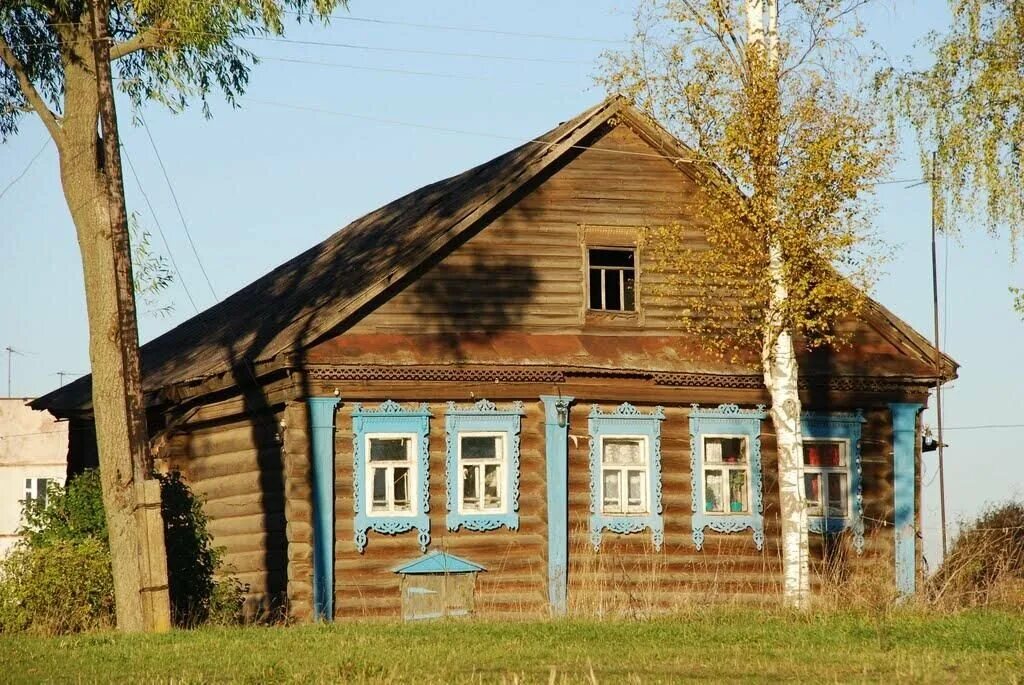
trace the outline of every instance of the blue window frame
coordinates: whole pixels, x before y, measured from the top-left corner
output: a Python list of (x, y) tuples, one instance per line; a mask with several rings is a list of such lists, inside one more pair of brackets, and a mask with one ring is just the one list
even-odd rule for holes
[(493, 403), (483, 399), (468, 408), (458, 408), (454, 402), (448, 402), (445, 420), (447, 476), (447, 528), (454, 531), (461, 527), (475, 531), (493, 530), (503, 526), (515, 531), (519, 525), (519, 465), (521, 418), (524, 412), (522, 401), (515, 401), (508, 410), (501, 410)]
[(754, 409), (742, 409), (734, 404), (723, 404), (714, 409), (702, 409), (694, 403), (690, 412), (692, 507), (692, 536), (698, 551), (703, 545), (706, 528), (723, 533), (731, 533), (751, 529), (757, 550), (762, 550), (764, 543), (761, 452), (760, 436), (762, 420), (767, 416), (763, 404)]
[(365, 409), (358, 403), (353, 406), (353, 436), (354, 472), (353, 483), (355, 519), (354, 541), (359, 553), (364, 551), (369, 531), (392, 535), (416, 529), (421, 550), (425, 552), (430, 542), (429, 498), (429, 420), (431, 416), (428, 405), (422, 404), (416, 409), (406, 410), (399, 404), (388, 399), (377, 409)]
[(862, 474), (860, 441), (862, 425), (866, 421), (861, 410), (854, 412), (838, 412), (824, 413), (804, 411), (801, 418), (804, 447), (803, 462), (805, 497), (808, 503), (808, 530), (820, 534), (852, 530), (855, 551), (862, 555), (864, 548)]
[(610, 413), (603, 413), (598, 405), (594, 405), (589, 415), (590, 461), (591, 542), (597, 551), (600, 547), (602, 531), (606, 529), (619, 534), (637, 533), (647, 529), (651, 531), (655, 549), (660, 550), (664, 540), (660, 448), (660, 429), (664, 416), (663, 407), (656, 407), (647, 415), (628, 403), (624, 403)]

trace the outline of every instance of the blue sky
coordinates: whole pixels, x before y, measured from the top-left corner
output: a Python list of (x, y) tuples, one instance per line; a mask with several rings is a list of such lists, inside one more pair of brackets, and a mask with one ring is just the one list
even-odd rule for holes
[[(630, 35), (633, 0), (578, 1), (554, 0), (489, 3), (449, 0), (436, 3), (352, 0), (350, 17), (561, 36), (557, 39), (346, 20), (335, 20), (330, 27), (289, 27), (288, 39), (361, 45), (374, 50), (254, 40), (250, 48), (267, 59), (255, 69), (240, 110), (214, 99), (212, 120), (205, 120), (197, 109), (175, 116), (153, 105), (143, 111), (217, 298), (225, 296), (359, 216), (412, 189), (482, 162), (578, 113), (604, 96), (592, 83), (597, 56)], [(945, 276), (945, 349), (963, 365), (961, 376), (946, 392), (947, 453), (946, 485), (950, 519), (973, 515), (986, 503), (1024, 495), (1024, 461), (1014, 457), (1024, 429), (973, 427), (1023, 423), (1024, 323), (1011, 310), (1010, 283), (1024, 284), (1024, 268), (1010, 263), (1008, 245), (965, 227), (959, 237), (943, 241), (939, 267)], [(0, 201), (0, 347), (12, 346), (28, 354), (14, 359), (13, 394), (39, 395), (58, 385), (58, 371), (84, 372), (88, 361), (84, 298), (77, 242), (59, 184), (55, 149), (49, 144), (24, 176)], [(879, 232), (899, 250), (873, 295), (912, 325), (931, 338), (929, 188), (892, 185), (880, 189)], [(200, 310), (214, 303), (144, 128), (124, 125), (122, 140), (155, 212), (155, 220), (129, 170), (125, 172), (128, 201), (165, 255), (156, 222), (162, 227), (181, 275), (168, 296), (176, 310), (167, 318), (143, 317), (139, 326), (146, 341), (195, 313), (182, 287), (186, 284)], [(915, 40), (948, 22), (945, 0), (903, 0), (878, 5), (867, 17), (869, 35), (895, 57), (915, 53)], [(21, 172), (47, 139), (41, 125), (27, 117), (19, 135), (0, 149), (0, 189)], [(939, 535), (935, 454), (926, 455), (924, 525), (928, 556), (935, 560)], [(910, 145), (896, 177), (917, 177), (916, 150)]]

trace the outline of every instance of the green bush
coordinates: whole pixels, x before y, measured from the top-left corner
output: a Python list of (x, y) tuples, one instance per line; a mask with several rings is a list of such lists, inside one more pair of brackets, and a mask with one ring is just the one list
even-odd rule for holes
[(242, 606), (245, 587), (231, 577), (218, 579), (214, 576), (222, 566), (222, 550), (213, 546), (212, 537), (207, 529), (207, 519), (200, 503), (176, 470), (168, 474), (159, 476), (168, 563), (169, 586), (173, 621), (176, 626), (189, 627), (205, 623), (225, 624), (237, 622)]
[[(77, 632), (114, 625), (115, 615), (113, 582), (99, 472), (91, 469), (70, 480), (66, 489), (52, 484), (44, 502), (26, 502), (22, 539), (7, 558), (0, 561), (0, 632), (28, 631), (50, 634)], [(215, 578), (222, 565), (222, 552), (214, 547), (200, 503), (177, 472), (159, 477), (165, 530), (172, 618), (176, 626), (189, 627), (204, 623), (228, 624), (239, 621), (245, 587), (232, 577)]]

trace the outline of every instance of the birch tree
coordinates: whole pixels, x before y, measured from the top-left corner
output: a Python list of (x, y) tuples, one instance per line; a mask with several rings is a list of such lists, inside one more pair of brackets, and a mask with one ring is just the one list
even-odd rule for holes
[[(143, 572), (138, 561), (143, 537), (134, 515), (134, 486), (146, 455), (132, 455), (132, 435), (145, 434), (145, 416), (138, 392), (125, 391), (125, 357), (139, 342), (135, 325), (124, 331), (114, 277), (118, 242), (128, 229), (113, 230), (108, 189), (109, 165), (104, 162), (105, 141), (99, 136), (101, 107), (114, 94), (102, 92), (101, 68), (113, 64), (121, 91), (135, 108), (153, 100), (177, 111), (197, 101), (208, 114), (208, 95), (219, 90), (231, 102), (245, 88), (254, 58), (238, 41), (251, 36), (282, 33), (288, 13), (301, 19), (325, 19), (341, 0), (0, 0), (0, 141), (16, 135), (22, 115), (36, 115), (56, 145), (59, 158), (59, 176), (80, 247), (88, 313), (93, 406), (115, 586), (118, 627), (124, 630), (144, 630), (142, 602)], [(103, 47), (96, 50), (94, 36), (110, 36)], [(128, 315), (134, 323), (134, 301)]]
[(777, 440), (784, 597), (790, 607), (805, 608), (809, 601), (809, 556), (806, 507), (802, 478), (803, 458), (797, 348), (844, 344), (838, 323), (856, 314), (885, 251), (870, 229), (873, 184), (888, 173), (895, 145), (867, 84), (860, 81), (867, 59), (857, 49), (862, 30), (857, 12), (868, 0), (644, 0), (636, 17), (636, 33), (629, 49), (607, 55), (601, 80), (610, 91), (624, 93), (693, 148), (709, 199), (694, 206), (706, 239), (695, 246), (681, 226), (658, 227), (652, 243), (661, 270), (668, 275), (665, 295), (684, 299), (689, 313), (681, 323), (711, 350), (759, 369), (771, 399), (771, 416)]
[[(955, 219), (986, 227), (991, 235), (1006, 233), (1014, 258), (1024, 231), (1024, 67), (1024, 0), (949, 0), (953, 23), (946, 34), (932, 33), (926, 39), (936, 61), (931, 68), (890, 70), (882, 73), (882, 84), (891, 88), (897, 112), (905, 117), (916, 131), (922, 155), (922, 168), (932, 175), (932, 152), (936, 169), (942, 172), (934, 177), (941, 202), (936, 203), (938, 226), (949, 228)], [(1024, 291), (1012, 288), (1016, 292), (1015, 307), (1024, 315)]]

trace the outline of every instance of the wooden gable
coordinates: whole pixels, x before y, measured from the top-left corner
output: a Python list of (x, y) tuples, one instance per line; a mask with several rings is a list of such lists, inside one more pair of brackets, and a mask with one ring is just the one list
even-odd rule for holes
[[(306, 358), (309, 363), (360, 365), (523, 365), (667, 372), (760, 373), (756, 352), (739, 364), (723, 362), (681, 330), (682, 302), (660, 296), (665, 279), (655, 268), (654, 246), (648, 240), (651, 227), (679, 223), (695, 243), (704, 240), (699, 227), (699, 203), (707, 200), (689, 165), (661, 152), (644, 132), (617, 117), (597, 131), (540, 182), (527, 189), (497, 217), (342, 334), (311, 347)], [(803, 355), (806, 370), (824, 374), (915, 377), (932, 375), (928, 350), (917, 350), (885, 319), (892, 314), (870, 306), (862, 320), (844, 323), (851, 345), (840, 351), (821, 350)], [(595, 314), (587, 309), (586, 246), (635, 246), (638, 254), (636, 315)]]

